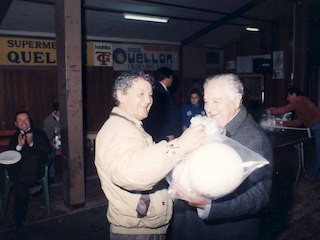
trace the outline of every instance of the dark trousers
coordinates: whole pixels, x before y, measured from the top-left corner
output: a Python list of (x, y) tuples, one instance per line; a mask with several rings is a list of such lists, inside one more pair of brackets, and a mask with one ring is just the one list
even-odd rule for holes
[(42, 163), (44, 160), (38, 156), (31, 156), (27, 158), (23, 158), (17, 163), (12, 165), (8, 165), (7, 169), (10, 179), (14, 184), (15, 196), (14, 200), (13, 213), (13, 218), (15, 222), (17, 228), (22, 227), (26, 219), (27, 210), (29, 199), (29, 188), (36, 185), (43, 175), (44, 171), (44, 164)]
[(15, 194), (13, 210), (13, 217), (16, 227), (17, 228), (21, 228), (26, 220), (26, 216), (29, 199), (29, 186), (28, 186), (24, 184), (17, 184), (19, 185), (15, 185)]

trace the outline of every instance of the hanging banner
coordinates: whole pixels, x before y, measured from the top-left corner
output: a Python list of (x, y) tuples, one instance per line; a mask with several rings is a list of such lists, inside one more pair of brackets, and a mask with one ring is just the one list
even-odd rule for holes
[(179, 69), (179, 46), (167, 45), (143, 44), (113, 44), (113, 66), (115, 71), (140, 70), (156, 70), (161, 67), (168, 67), (175, 71)]
[(56, 44), (55, 40), (39, 39), (26, 38), (4, 37), (0, 37), (0, 65), (35, 65), (39, 66), (44, 65), (56, 65)]
[(96, 66), (107, 67), (111, 67), (113, 66), (112, 55), (112, 45), (111, 43), (103, 42), (87, 42), (87, 66)]
[[(92, 41), (86, 43), (85, 51), (87, 56), (85, 65), (90, 66), (113, 67), (115, 71), (140, 70), (155, 70), (161, 67), (168, 67), (174, 70), (179, 70), (179, 46), (169, 45), (145, 44), (114, 44), (106, 42), (96, 42)], [(57, 62), (56, 51), (56, 40), (10, 37), (0, 37), (0, 65), (19, 65), (56, 66)]]

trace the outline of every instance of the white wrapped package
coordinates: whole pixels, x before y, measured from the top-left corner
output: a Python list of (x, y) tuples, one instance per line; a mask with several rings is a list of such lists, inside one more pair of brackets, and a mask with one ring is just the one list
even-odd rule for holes
[(201, 195), (209, 197), (221, 197), (237, 188), (242, 182), (244, 171), (241, 158), (237, 152), (230, 147), (221, 143), (211, 143), (202, 147), (193, 153), (190, 157), (188, 165), (189, 170), (190, 182), (191, 187), (194, 191), (198, 191)]
[[(171, 171), (166, 178), (170, 185), (169, 192), (172, 198), (179, 198), (188, 201), (190, 196), (195, 195), (212, 199), (217, 199), (226, 195), (232, 192), (255, 170), (269, 163), (265, 158), (237, 142), (221, 134), (222, 132), (215, 125), (213, 131), (207, 129), (207, 144), (199, 148), (190, 154)], [(204, 123), (212, 125), (207, 118), (199, 119), (202, 125)]]
[(186, 161), (178, 165), (172, 173), (172, 177), (177, 184), (178, 182), (180, 187), (191, 192), (196, 193), (209, 198), (218, 198), (231, 192), (239, 186), (243, 180), (244, 170), (241, 158), (237, 152), (227, 145), (220, 143), (212, 143), (204, 146), (193, 152)]

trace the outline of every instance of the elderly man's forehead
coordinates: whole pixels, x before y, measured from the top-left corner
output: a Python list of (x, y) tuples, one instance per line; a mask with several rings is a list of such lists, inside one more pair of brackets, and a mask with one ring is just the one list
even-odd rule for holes
[(223, 92), (227, 90), (228, 89), (228, 85), (224, 82), (219, 80), (215, 80), (213, 81), (209, 81), (207, 85), (205, 86), (204, 90), (210, 91), (211, 90), (216, 90), (223, 91)]
[(214, 80), (214, 81), (209, 82), (204, 90), (204, 99), (208, 100), (209, 99), (228, 99), (232, 100), (238, 93), (234, 93), (233, 89), (227, 82), (218, 80)]

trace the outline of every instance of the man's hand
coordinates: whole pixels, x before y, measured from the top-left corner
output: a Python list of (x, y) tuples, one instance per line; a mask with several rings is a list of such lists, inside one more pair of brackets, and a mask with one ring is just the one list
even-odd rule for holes
[(206, 136), (205, 131), (205, 127), (202, 125), (198, 125), (198, 126), (191, 128), (186, 129), (183, 133), (178, 139), (178, 142), (182, 152), (186, 154), (196, 149), (205, 143), (205, 138)]
[(26, 139), (26, 137), (22, 134), (20, 133), (18, 136), (18, 145), (22, 147), (23, 146), (24, 146)]
[(33, 143), (33, 133), (27, 133), (26, 135), (26, 139), (29, 145), (32, 145)]
[(208, 202), (209, 200), (203, 197), (199, 196), (194, 196), (188, 201), (187, 201), (190, 206), (193, 206), (197, 208), (204, 209), (209, 202)]
[(184, 200), (191, 206), (193, 206), (197, 208), (204, 209), (206, 205), (210, 202), (210, 200), (204, 197), (200, 196), (200, 195), (189, 190), (187, 190), (177, 184), (174, 187), (177, 197)]

